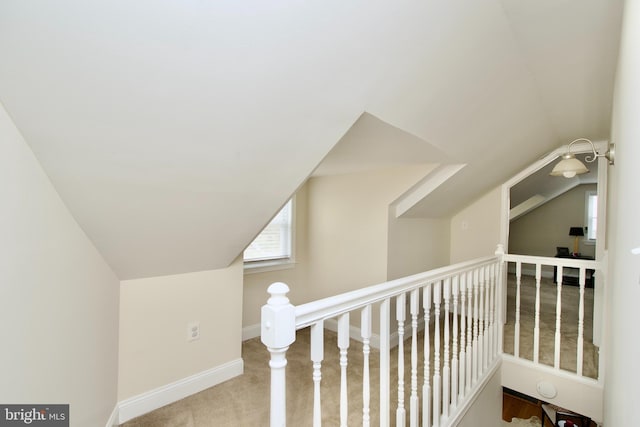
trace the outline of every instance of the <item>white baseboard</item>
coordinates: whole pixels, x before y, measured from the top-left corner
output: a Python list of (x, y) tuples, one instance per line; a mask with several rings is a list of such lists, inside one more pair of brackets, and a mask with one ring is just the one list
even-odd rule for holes
[(119, 409), (118, 404), (116, 404), (106, 424), (106, 427), (118, 427), (120, 423), (119, 422)]
[(244, 368), (242, 359), (237, 359), (227, 363), (155, 389), (127, 399), (118, 403), (119, 421), (120, 424), (166, 405), (172, 403), (196, 393), (216, 385), (242, 374)]
[(257, 324), (251, 325), (243, 328), (242, 331), (242, 341), (245, 341), (252, 338), (259, 337), (261, 334), (261, 324), (259, 323)]

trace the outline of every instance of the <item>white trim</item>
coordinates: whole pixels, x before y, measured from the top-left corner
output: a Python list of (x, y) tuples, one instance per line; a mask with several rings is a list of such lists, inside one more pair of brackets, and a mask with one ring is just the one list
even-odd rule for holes
[(243, 342), (247, 340), (261, 336), (261, 324), (260, 323), (256, 324), (247, 326), (242, 329), (242, 340)]
[(221, 383), (242, 374), (244, 369), (243, 360), (240, 358), (188, 377), (119, 402), (118, 407), (120, 424), (159, 408)]
[(266, 272), (283, 270), (295, 268), (296, 264), (292, 258), (282, 258), (284, 259), (276, 260), (259, 261), (249, 262), (245, 262), (243, 268), (243, 275), (262, 273)]
[(438, 166), (430, 172), (416, 184), (402, 195), (398, 199), (392, 203), (393, 211), (396, 218), (399, 218), (419, 202), (466, 166), (466, 164), (450, 164)]
[[(586, 377), (579, 377), (574, 373), (541, 364), (536, 364), (531, 361), (515, 357), (507, 354), (502, 354), (502, 386), (515, 390), (533, 397), (542, 398), (548, 402), (591, 417), (594, 421), (600, 422), (603, 418), (604, 379), (597, 380)], [(554, 385), (558, 391), (556, 397), (550, 399), (541, 397), (538, 392), (536, 386), (541, 381), (549, 382)]]
[(119, 422), (119, 408), (118, 404), (116, 404), (108, 420), (107, 419), (106, 427), (118, 427), (120, 423)]

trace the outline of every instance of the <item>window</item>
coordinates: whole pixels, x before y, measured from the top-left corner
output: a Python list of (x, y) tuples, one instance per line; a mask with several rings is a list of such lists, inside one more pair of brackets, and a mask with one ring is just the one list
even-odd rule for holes
[(244, 257), (245, 267), (250, 268), (272, 267), (290, 263), (292, 263), (293, 259), (293, 198), (280, 211), (247, 248), (244, 252)]
[(596, 239), (597, 227), (597, 212), (598, 210), (597, 205), (598, 201), (597, 192), (593, 191), (587, 191), (585, 198), (585, 219), (586, 229), (585, 242), (590, 242), (594, 243)]

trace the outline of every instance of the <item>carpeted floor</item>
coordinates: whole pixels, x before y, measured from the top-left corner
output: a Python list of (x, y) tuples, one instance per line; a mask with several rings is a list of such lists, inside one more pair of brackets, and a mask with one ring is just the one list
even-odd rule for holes
[[(579, 287), (566, 285), (562, 287), (561, 324), (561, 347), (560, 368), (568, 371), (576, 372), (577, 355), (579, 293)], [(543, 278), (541, 282), (540, 321), (540, 345), (539, 362), (553, 367), (554, 359), (556, 316), (556, 286), (551, 279)], [(520, 356), (529, 360), (533, 359), (535, 299), (535, 278), (530, 276), (523, 276), (521, 284), (520, 350)], [(584, 314), (583, 375), (596, 379), (598, 375), (598, 348), (592, 342), (593, 308), (593, 289), (585, 289), (584, 306)], [(514, 277), (510, 275), (508, 280), (507, 323), (504, 328), (504, 353), (513, 354), (515, 313), (515, 294), (516, 286)]]

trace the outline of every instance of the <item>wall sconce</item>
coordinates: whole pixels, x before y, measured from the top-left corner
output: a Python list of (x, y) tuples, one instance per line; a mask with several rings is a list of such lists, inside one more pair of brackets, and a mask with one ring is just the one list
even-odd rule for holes
[(571, 149), (572, 145), (578, 142), (587, 142), (591, 145), (592, 155), (585, 156), (585, 162), (592, 163), (599, 157), (604, 157), (608, 159), (610, 166), (614, 164), (615, 145), (611, 143), (609, 144), (607, 153), (601, 154), (597, 152), (594, 144), (590, 139), (580, 138), (571, 142), (568, 147), (568, 151), (562, 156), (562, 160), (555, 166), (550, 175), (555, 176), (563, 176), (570, 179), (576, 175), (588, 172), (588, 170), (586, 166), (572, 154)]

